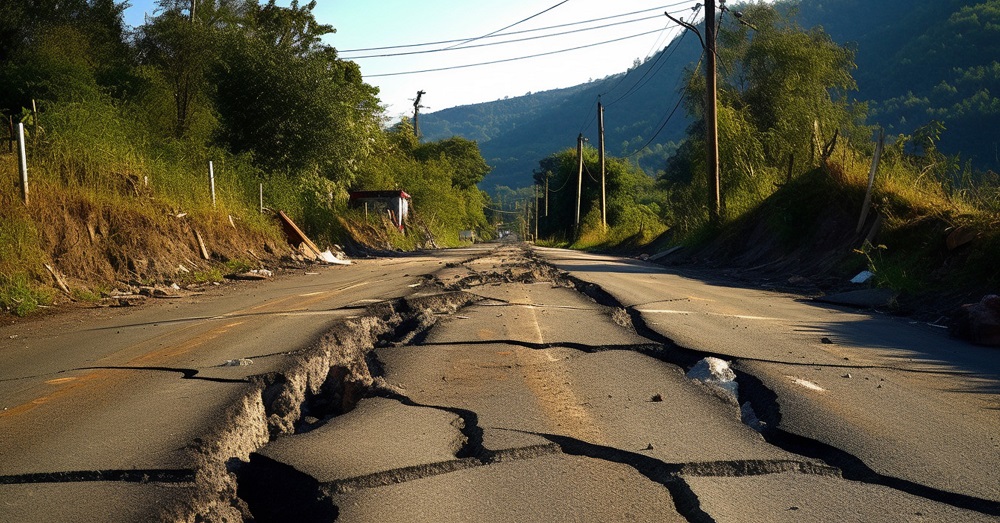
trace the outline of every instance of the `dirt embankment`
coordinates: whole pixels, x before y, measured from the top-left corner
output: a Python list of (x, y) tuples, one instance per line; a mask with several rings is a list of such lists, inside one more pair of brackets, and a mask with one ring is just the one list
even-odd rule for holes
[[(836, 173), (818, 169), (788, 183), (756, 209), (719, 231), (714, 239), (693, 247), (683, 248), (656, 261), (696, 269), (703, 268), (749, 284), (776, 288), (821, 297), (865, 290), (875, 298), (871, 306), (895, 314), (914, 315), (926, 321), (946, 321), (962, 303), (978, 302), (983, 295), (995, 293), (1000, 285), (1000, 274), (992, 268), (991, 253), (1000, 252), (998, 235), (972, 223), (954, 210), (914, 206), (888, 196), (876, 197), (870, 212), (858, 224), (866, 187), (837, 178)], [(864, 270), (874, 274), (861, 284), (850, 281)]]
[(271, 219), (257, 216), (243, 217), (220, 210), (184, 212), (152, 198), (126, 202), (98, 199), (82, 192), (41, 186), (36, 187), (28, 204), (17, 202), (17, 213), (11, 212), (8, 218), (23, 230), (30, 231), (15, 247), (17, 256), (4, 262), (6, 272), (24, 272), (41, 285), (51, 287), (55, 305), (76, 301), (93, 301), (141, 286), (172, 285), (184, 286), (219, 281), (224, 274), (266, 266), (275, 267), (285, 259), (290, 261), (293, 252)]

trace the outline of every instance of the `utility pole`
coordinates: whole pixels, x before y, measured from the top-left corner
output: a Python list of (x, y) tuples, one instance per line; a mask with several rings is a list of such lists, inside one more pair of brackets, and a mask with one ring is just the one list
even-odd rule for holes
[(605, 229), (607, 226), (606, 201), (606, 180), (605, 157), (605, 138), (604, 115), (604, 109), (602, 103), (598, 100), (598, 119), (599, 141), (599, 159), (601, 171), (601, 213), (602, 225)]
[(427, 93), (422, 90), (418, 90), (416, 98), (413, 105), (414, 109), (414, 115), (413, 119), (414, 127), (414, 132), (415, 136), (419, 139), (419, 129), (418, 125), (419, 109), (423, 107), (420, 103), (422, 96)]
[(718, 152), (717, 95), (716, 50), (717, 39), (716, 34), (716, 0), (705, 0), (706, 11), (705, 20), (706, 80), (706, 97), (705, 108), (706, 130), (706, 142), (709, 186), (711, 191), (710, 200), (710, 217), (713, 224), (718, 224), (720, 220), (721, 204), (720, 178)]
[[(706, 131), (707, 168), (708, 184), (710, 189), (709, 202), (710, 219), (713, 224), (719, 224), (721, 212), (721, 199), (718, 148), (717, 103), (716, 42), (716, 0), (705, 0), (705, 31), (704, 40), (697, 27), (680, 19), (675, 18), (666, 12), (666, 16), (676, 23), (695, 33), (701, 41), (706, 57), (706, 94), (704, 111)], [(720, 0), (725, 10), (725, 0)], [(734, 14), (738, 18), (742, 15), (738, 13)]]
[(196, 4), (197, 0), (191, 0), (190, 16), (190, 20), (193, 24), (194, 23), (196, 12)]
[(539, 210), (538, 200), (539, 202), (538, 191), (538, 186), (537, 182), (534, 186), (534, 201), (533, 199), (534, 207), (534, 238), (537, 242), (538, 232)]
[(583, 155), (583, 146), (584, 138), (582, 132), (578, 136), (577, 150), (578, 164), (578, 186), (575, 212), (574, 231), (574, 235), (579, 234), (580, 224), (580, 215), (582, 192)]
[(545, 193), (544, 197), (545, 201), (545, 217), (547, 218), (549, 215), (549, 179), (551, 172), (546, 170), (545, 177)]

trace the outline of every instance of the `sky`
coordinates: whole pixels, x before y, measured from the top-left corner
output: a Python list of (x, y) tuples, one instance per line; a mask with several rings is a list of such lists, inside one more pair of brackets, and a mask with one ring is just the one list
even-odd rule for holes
[[(313, 13), (319, 22), (333, 26), (337, 31), (324, 37), (324, 42), (336, 48), (342, 58), (358, 62), (366, 82), (379, 88), (387, 117), (394, 120), (412, 113), (417, 91), (426, 91), (421, 100), (422, 113), (576, 85), (626, 71), (636, 59), (643, 60), (664, 47), (682, 31), (663, 14), (667, 11), (690, 22), (697, 0), (533, 0), (482, 1), (456, 0), (318, 0)], [(130, 0), (131, 7), (125, 13), (126, 23), (134, 27), (142, 25), (145, 15), (154, 13), (155, 0)], [(411, 74), (394, 74), (499, 61), (503, 63)], [(365, 51), (361, 49), (450, 41), (454, 42), (425, 46)], [(430, 50), (435, 52), (386, 57), (366, 56)], [(517, 39), (524, 41), (497, 45), (482, 45)], [(570, 31), (578, 32), (556, 36), (536, 37)], [(441, 50), (450, 46), (467, 47), (462, 49)], [(278, 5), (288, 5), (291, 0), (279, 0)], [(554, 53), (529, 59), (525, 56)], [(496, 36), (485, 36), (501, 30)]]

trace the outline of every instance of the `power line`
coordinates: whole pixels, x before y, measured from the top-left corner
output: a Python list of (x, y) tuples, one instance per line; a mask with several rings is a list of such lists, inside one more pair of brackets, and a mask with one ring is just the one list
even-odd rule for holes
[[(681, 34), (680, 39), (675, 43), (673, 42), (676, 38), (670, 40), (673, 45), (668, 53), (660, 52), (654, 61), (649, 67), (645, 68), (645, 73), (628, 91), (611, 102), (605, 105), (605, 107), (611, 106), (629, 96), (634, 92), (646, 85), (656, 75), (666, 62), (662, 64), (658, 65), (662, 59), (669, 60), (680, 46), (680, 44), (687, 32)], [(623, 75), (619, 79), (612, 87), (598, 96), (598, 102), (604, 96), (616, 90), (632, 73), (640, 68), (641, 66), (629, 70)], [(584, 119), (584, 123), (581, 127), (580, 132), (589, 127), (596, 119), (596, 110), (593, 106)], [(695, 17), (702, 6), (698, 5), (695, 9)], [(643, 79), (649, 75), (652, 70), (652, 75), (643, 83)], [(670, 27), (669, 23), (664, 29), (664, 35)], [(657, 47), (654, 42), (654, 49)], [(675, 25), (674, 28), (680, 27)]]
[(460, 47), (464, 45), (496, 34), (534, 18), (552, 10), (568, 2), (570, 0), (562, 0), (562, 1), (540, 12), (497, 30), (478, 37), (472, 38), (460, 43), (454, 44), (448, 48)]
[[(480, 39), (487, 38), (496, 38), (515, 35), (549, 30), (602, 21), (655, 11), (685, 3), (687, 3), (687, 1), (626, 13), (587, 20), (561, 24), (538, 28), (516, 31), (488, 36), (480, 37)], [(376, 51), (448, 44), (451, 43), (468, 41), (471, 38), (463, 38), (459, 39), (411, 44), (407, 44), (391, 46), (375, 47), (341, 50), (339, 52), (344, 53)]]
[(647, 84), (662, 68), (669, 60), (679, 47), (683, 39), (683, 34), (675, 45), (668, 54), (666, 52), (659, 54), (652, 64), (648, 67), (644, 73), (626, 92), (607, 104), (607, 106), (611, 106), (619, 102), (633, 94)]
[(498, 213), (511, 214), (523, 214), (523, 211), (518, 210), (512, 211), (506, 211), (501, 209), (497, 209), (489, 207), (484, 206), (483, 209)]
[[(684, 94), (682, 93), (674, 107), (666, 117), (660, 126), (651, 138), (641, 147), (626, 156), (627, 158), (635, 156), (648, 147), (659, 135), (670, 121), (685, 98)], [(702, 59), (704, 59), (705, 54), (704, 50), (695, 68), (696, 71), (700, 66)]]
[[(627, 92), (606, 105), (611, 106), (629, 96), (645, 85), (649, 80), (643, 82), (647, 77), (652, 78), (663, 66), (660, 62), (665, 59), (664, 64), (670, 59), (680, 46), (683, 41), (684, 37), (687, 33), (684, 31), (677, 42), (668, 53), (660, 53), (657, 57), (654, 62)], [(696, 10), (695, 16), (698, 14)], [(700, 10), (700, 5), (698, 9)]]
[(492, 42), (460, 47), (452, 47), (415, 51), (408, 51), (406, 52), (340, 57), (346, 60), (354, 60), (372, 58), (380, 58), (412, 55), (434, 53), (448, 51), (455, 51), (529, 41), (584, 32), (588, 31), (661, 18), (658, 16), (652, 16), (591, 27), (561, 32), (496, 42)]
[(589, 48), (639, 37), (655, 33), (660, 31), (660, 29), (637, 34), (571, 48), (512, 58), (469, 64), (429, 69), (376, 74), (367, 75), (363, 75), (363, 78), (372, 78), (424, 73), (435, 72), (466, 68), (510, 62), (562, 53)]

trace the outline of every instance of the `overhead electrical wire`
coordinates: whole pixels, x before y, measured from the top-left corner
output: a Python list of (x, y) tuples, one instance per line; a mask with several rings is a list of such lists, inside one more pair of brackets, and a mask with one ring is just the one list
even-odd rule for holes
[[(668, 53), (659, 53), (653, 63), (649, 67), (645, 68), (645, 73), (628, 91), (611, 102), (604, 104), (607, 107), (613, 105), (627, 97), (648, 83), (669, 60), (679, 47), (679, 40), (676, 46), (674, 44)], [(638, 67), (629, 70), (623, 75), (619, 79), (612, 87), (597, 97), (597, 101), (600, 102), (602, 97), (614, 92), (631, 74), (631, 73), (639, 68)], [(588, 113), (584, 120), (585, 123), (579, 128), (581, 133), (592, 125), (596, 119), (596, 111), (594, 107)], [(666, 34), (669, 29), (674, 28), (679, 28), (679, 26), (668, 23), (661, 35)], [(698, 5), (695, 10), (694, 15), (696, 17), (702, 6)], [(686, 31), (680, 35), (680, 41), (685, 37)], [(666, 40), (672, 42), (676, 37)], [(660, 64), (663, 59), (667, 60)], [(657, 47), (655, 43), (653, 49)], [(648, 52), (647, 59), (650, 55)], [(649, 79), (642, 81), (648, 77)], [(656, 40), (659, 42), (660, 38)]]
[[(626, 156), (626, 158), (635, 156), (644, 150), (656, 139), (673, 117), (686, 96), (682, 93), (674, 107), (666, 117), (652, 137), (641, 147)], [(704, 49), (695, 68), (696, 70), (700, 67), (705, 55)]]
[(524, 212), (525, 211), (518, 210), (512, 211), (508, 211), (500, 209), (496, 209), (491, 207), (488, 207), (484, 206), (483, 209), (498, 213), (511, 214), (523, 214)]
[(604, 41), (579, 46), (565, 49), (540, 53), (524, 56), (476, 63), (419, 70), (363, 75), (363, 78), (373, 78), (443, 71), (504, 63), (545, 56), (563, 53), (617, 42), (652, 34), (660, 31), (660, 29), (655, 30)]
[[(687, 33), (685, 30), (681, 35), (677, 45), (673, 46), (668, 53), (660, 53), (653, 63), (627, 92), (606, 105), (613, 105), (634, 93), (649, 81), (643, 82), (647, 77), (655, 76), (663, 66), (660, 62), (667, 63), (679, 47)], [(700, 9), (700, 7), (695, 12), (695, 17)], [(610, 92), (603, 94), (609, 94)]]
[(485, 43), (461, 47), (453, 47), (394, 53), (341, 57), (346, 60), (354, 60), (372, 58), (381, 58), (413, 55), (433, 53), (449, 51), (455, 51), (522, 42), (566, 35), (589, 31), (638, 22), (661, 18), (658, 16), (646, 17), (597, 26), (535, 36), (516, 39)]
[(683, 41), (684, 35), (682, 34), (678, 43), (667, 53), (663, 53), (659, 54), (652, 64), (646, 70), (643, 74), (626, 92), (610, 102), (607, 103), (606, 106), (611, 106), (619, 102), (633, 94), (647, 84), (662, 68), (665, 65), (680, 46), (680, 42)]
[[(587, 20), (561, 24), (544, 27), (515, 31), (487, 36), (479, 37), (480, 39), (489, 38), (496, 38), (515, 35), (549, 30), (602, 21), (660, 10), (682, 4), (687, 3), (687, 0), (682, 2), (626, 13)], [(450, 43), (470, 41), (470, 38), (447, 40), (412, 44), (339, 50), (340, 53), (347, 53), (376, 51), (448, 44)]]
[(475, 41), (495, 35), (505, 30), (518, 25), (539, 16), (556, 8), (568, 2), (570, 0), (562, 0), (562, 1), (546, 9), (519, 21), (484, 35), (466, 40), (466, 41), (449, 46), (449, 48), (456, 48)]

